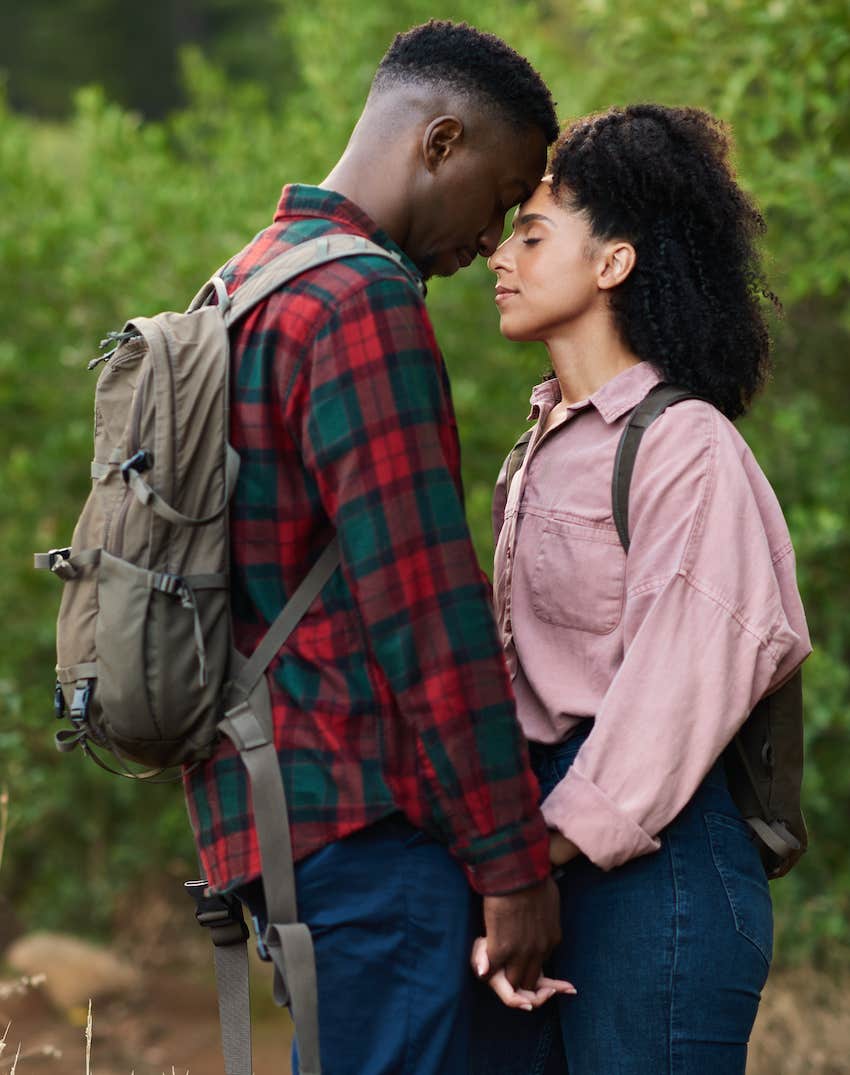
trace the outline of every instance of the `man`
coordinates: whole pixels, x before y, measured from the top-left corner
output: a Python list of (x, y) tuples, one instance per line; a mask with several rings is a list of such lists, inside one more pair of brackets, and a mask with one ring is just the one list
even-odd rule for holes
[[(233, 588), (236, 646), (248, 654), (334, 533), (341, 543), (340, 567), (270, 668), (276, 742), (290, 810), (300, 918), (313, 930), (317, 964), (322, 1059), (327, 1073), (415, 1072), (419, 1075), (465, 1073), (469, 953), (481, 894), (491, 971), (503, 969), (513, 986), (532, 988), (558, 933), (556, 892), (549, 876), (548, 841), (488, 600), (465, 522), (456, 431), (445, 370), (420, 293), (421, 277), (449, 275), (496, 248), (508, 209), (531, 195), (558, 128), (549, 91), (529, 64), (500, 40), (464, 25), (433, 21), (397, 37), (377, 70), (366, 105), (343, 156), (320, 187), (286, 186), (274, 222), (231, 262), (225, 275), (230, 288), (291, 245), (321, 234), (357, 233), (398, 254), (400, 264), (364, 255), (311, 270), (258, 306), (235, 330), (231, 438), (243, 461), (232, 511)], [(260, 865), (242, 765), (227, 742), (188, 778), (189, 807), (207, 877), (217, 890), (235, 889), (262, 921)]]

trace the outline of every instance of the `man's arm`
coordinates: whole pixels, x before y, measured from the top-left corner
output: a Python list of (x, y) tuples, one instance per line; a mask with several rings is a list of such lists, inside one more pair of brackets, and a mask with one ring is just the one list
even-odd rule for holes
[(501, 907), (515, 907), (517, 914), (490, 913), (499, 955), (518, 963), (511, 973), (525, 979), (525, 961), (514, 953), (552, 945), (551, 898), (544, 882), (549, 872), (548, 835), (537, 805), (538, 792), (516, 716), (509, 678), (463, 510), (456, 429), (441, 359), (421, 300), (403, 279), (376, 279), (338, 304), (317, 336), (309, 356), (309, 396), (303, 406), (300, 439), (305, 462), (316, 480), (322, 502), (339, 535), (343, 569), (354, 594), (372, 650), (393, 693), (407, 733), (415, 736), (421, 787), (431, 825), (463, 863), (474, 888), (485, 896), (503, 893)]

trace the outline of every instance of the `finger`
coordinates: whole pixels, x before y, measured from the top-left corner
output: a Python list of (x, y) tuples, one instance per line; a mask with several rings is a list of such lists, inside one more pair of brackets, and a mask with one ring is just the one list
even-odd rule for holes
[(577, 991), (574, 985), (568, 981), (551, 978), (541, 975), (536, 985), (538, 991), (543, 988), (548, 988), (557, 993), (575, 995)]
[(491, 976), (488, 983), (490, 987), (503, 1003), (508, 1007), (529, 1011), (533, 1009), (534, 1005), (531, 999), (514, 989), (501, 969)]
[(524, 990), (518, 990), (517, 993), (526, 999), (531, 1004), (533, 1008), (539, 1008), (551, 999), (557, 993), (551, 987), (541, 987), (534, 991)]
[(478, 937), (474, 942), (470, 958), (471, 965), (478, 977), (483, 978), (490, 972), (490, 963), (487, 952), (487, 942), (486, 937)]

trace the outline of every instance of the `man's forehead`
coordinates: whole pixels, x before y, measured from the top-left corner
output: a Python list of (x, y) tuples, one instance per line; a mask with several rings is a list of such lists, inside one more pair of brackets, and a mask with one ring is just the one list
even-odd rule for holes
[(532, 196), (545, 170), (546, 164), (546, 143), (542, 136), (538, 140), (527, 139), (511, 152), (507, 152), (507, 147), (503, 147), (499, 164), (503, 190), (512, 194), (509, 204), (525, 201)]
[(547, 195), (551, 193), (552, 174), (546, 174), (541, 177), (539, 182), (533, 189), (529, 191), (527, 196), (523, 198), (517, 206), (513, 218), (514, 225), (521, 216), (525, 215), (533, 211), (534, 207), (538, 200), (546, 199)]

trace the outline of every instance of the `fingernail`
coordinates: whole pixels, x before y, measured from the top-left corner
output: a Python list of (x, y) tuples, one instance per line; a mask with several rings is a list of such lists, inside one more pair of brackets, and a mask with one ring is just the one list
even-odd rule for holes
[(475, 965), (476, 972), (479, 977), (483, 977), (486, 973), (487, 969), (487, 964), (484, 959), (480, 958), (476, 961), (476, 967)]
[(533, 1009), (533, 1005), (529, 1003), (525, 1003), (520, 1006), (522, 1010), (528, 1011), (532, 1011)]

